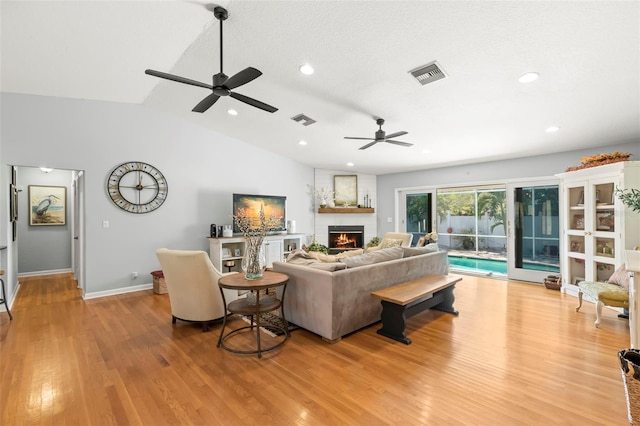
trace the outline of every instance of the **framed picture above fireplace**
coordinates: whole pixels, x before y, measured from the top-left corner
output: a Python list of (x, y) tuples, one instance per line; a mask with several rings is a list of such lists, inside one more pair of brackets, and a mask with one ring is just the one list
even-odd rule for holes
[(357, 206), (357, 175), (335, 175), (334, 177), (335, 205), (338, 206)]

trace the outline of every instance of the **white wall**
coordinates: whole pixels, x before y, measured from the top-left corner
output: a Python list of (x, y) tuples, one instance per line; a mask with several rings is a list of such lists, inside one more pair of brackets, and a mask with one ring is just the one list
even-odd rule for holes
[[(538, 156), (527, 157), (509, 160), (486, 162), (452, 167), (436, 168), (404, 173), (381, 175), (377, 178), (378, 205), (377, 214), (379, 235), (397, 229), (398, 218), (396, 217), (395, 198), (395, 189), (404, 189), (426, 187), (430, 188), (448, 186), (487, 183), (503, 183), (509, 180), (542, 177), (549, 177), (554, 178), (555, 174), (563, 172), (569, 167), (579, 165), (582, 157), (603, 153), (610, 153), (616, 151), (633, 153), (631, 160), (640, 160), (640, 141), (634, 141), (595, 148)], [(386, 221), (388, 217), (393, 218), (391, 223)]]
[[(45, 166), (61, 169), (84, 171), (85, 184), (86, 250), (86, 293), (111, 292), (152, 282), (150, 272), (160, 268), (154, 253), (158, 247), (208, 250), (209, 224), (231, 223), (232, 192), (287, 196), (287, 216), (296, 220), (297, 232), (313, 233), (313, 215), (308, 214), (307, 185), (313, 184), (314, 169), (190, 123), (135, 105), (1, 93), (0, 161), (2, 165)], [(158, 168), (168, 180), (168, 198), (158, 210), (145, 214), (131, 214), (120, 209), (111, 202), (106, 191), (106, 177), (116, 165), (132, 160), (146, 162)], [(12, 246), (5, 201), (8, 197), (8, 179), (5, 171), (0, 188), (2, 210), (0, 243)], [(3, 255), (3, 265), (11, 268), (13, 254)], [(14, 294), (16, 283), (11, 281), (9, 294)], [(138, 272), (139, 278), (135, 281), (130, 278), (131, 272)], [(111, 224), (108, 229), (101, 227), (105, 219)]]

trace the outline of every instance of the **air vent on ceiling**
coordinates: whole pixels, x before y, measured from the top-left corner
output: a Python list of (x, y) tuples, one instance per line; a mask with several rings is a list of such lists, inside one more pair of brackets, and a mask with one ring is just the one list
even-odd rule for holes
[(303, 114), (299, 114), (291, 118), (293, 120), (297, 122), (302, 122), (301, 124), (305, 126), (311, 125), (312, 124), (316, 122), (316, 121), (307, 116)]
[(442, 69), (436, 61), (435, 61), (410, 71), (408, 72), (416, 78), (421, 85), (425, 85), (438, 80), (442, 79), (446, 77), (446, 75)]

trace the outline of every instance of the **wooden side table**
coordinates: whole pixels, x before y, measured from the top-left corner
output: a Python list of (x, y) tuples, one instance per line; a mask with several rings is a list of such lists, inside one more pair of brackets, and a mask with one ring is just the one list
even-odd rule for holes
[[(263, 353), (275, 349), (283, 345), (290, 337), (288, 326), (282, 306), (289, 277), (285, 274), (271, 271), (265, 271), (263, 277), (258, 280), (246, 280), (243, 274), (234, 274), (222, 277), (218, 281), (224, 304), (230, 313), (250, 316), (250, 325), (238, 328), (229, 332), (225, 335), (224, 331), (226, 326), (227, 314), (223, 318), (223, 323), (217, 347), (221, 347), (231, 352), (243, 354), (257, 354), (260, 359)], [(261, 324), (260, 315), (272, 311), (280, 309), (282, 322), (282, 326), (270, 325), (282, 330), (284, 339), (266, 349), (261, 347), (260, 328)], [(225, 344), (226, 340), (240, 331), (256, 328), (256, 350), (241, 350), (232, 348)], [(255, 301), (243, 298), (231, 302), (227, 305), (223, 289), (246, 290), (255, 295)], [(282, 286), (282, 292), (280, 300), (275, 296), (261, 295), (261, 290), (272, 289)]]

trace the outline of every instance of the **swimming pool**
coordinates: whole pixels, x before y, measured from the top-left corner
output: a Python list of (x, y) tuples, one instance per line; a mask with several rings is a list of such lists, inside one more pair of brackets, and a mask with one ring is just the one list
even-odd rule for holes
[[(470, 271), (479, 273), (490, 274), (507, 275), (507, 265), (506, 260), (476, 258), (453, 256), (449, 255), (448, 258), (451, 268), (466, 271)], [(558, 266), (535, 263), (529, 263), (525, 262), (523, 266), (527, 269), (551, 272), (559, 272), (559, 268)]]

